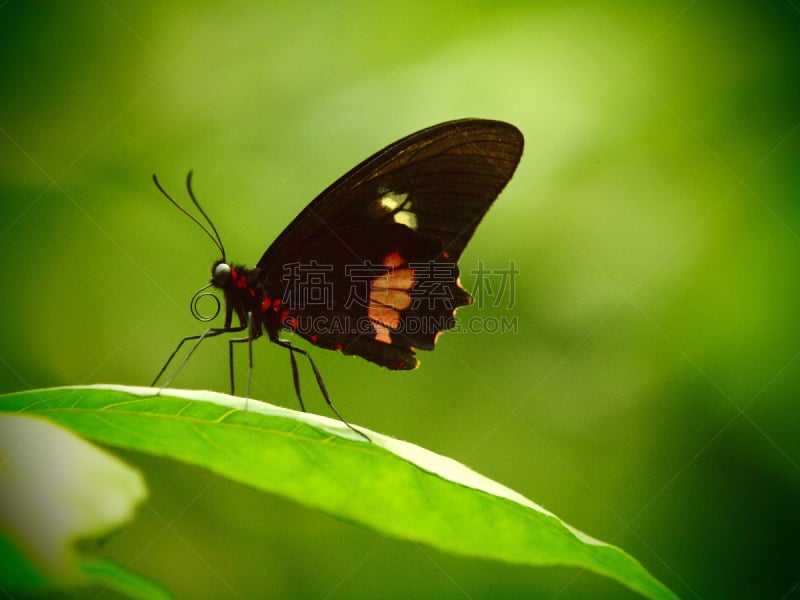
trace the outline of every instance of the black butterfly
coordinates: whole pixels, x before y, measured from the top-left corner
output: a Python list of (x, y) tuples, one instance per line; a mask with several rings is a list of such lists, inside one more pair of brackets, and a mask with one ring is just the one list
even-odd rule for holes
[(265, 332), (271, 341), (289, 350), (295, 390), (303, 408), (295, 353), (307, 357), (324, 398), (336, 415), (347, 424), (332, 404), (320, 373), (308, 352), (279, 337), (282, 330), (290, 330), (319, 347), (358, 356), (392, 370), (409, 370), (418, 366), (415, 350), (433, 350), (439, 333), (454, 326), (454, 310), (473, 301), (459, 283), (457, 261), (486, 211), (513, 175), (523, 150), (523, 136), (516, 127), (501, 121), (466, 119), (437, 124), (397, 141), (359, 164), (316, 197), (273, 242), (254, 268), (228, 263), (220, 235), (192, 193), (190, 172), (186, 180), (190, 198), (210, 226), (210, 230), (170, 197), (153, 176), (162, 193), (206, 232), (223, 255), (212, 265), (212, 281), (196, 293), (192, 301), (193, 316), (208, 321), (217, 315), (201, 316), (196, 304), (210, 286), (222, 290), (225, 301), (225, 325), (182, 340), (154, 381), (159, 379), (184, 342), (196, 339), (194, 350), (203, 339), (225, 333), (246, 332), (243, 337), (230, 340), (231, 390), (233, 394), (233, 343), (251, 343)]

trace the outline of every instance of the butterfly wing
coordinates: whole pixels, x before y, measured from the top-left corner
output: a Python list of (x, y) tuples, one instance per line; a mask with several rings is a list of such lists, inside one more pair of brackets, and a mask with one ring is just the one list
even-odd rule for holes
[(410, 135), (390, 145), (364, 161), (336, 181), (314, 199), (291, 223), (267, 250), (258, 263), (266, 279), (300, 248), (321, 233), (333, 232), (346, 225), (391, 222), (399, 218), (415, 219), (417, 232), (434, 235), (442, 240), (444, 251), (457, 260), (483, 216), (514, 173), (523, 150), (523, 136), (515, 126), (500, 121), (465, 119), (439, 124)]
[[(438, 124), (397, 141), (356, 166), (315, 198), (278, 237), (257, 264), (265, 287), (273, 295), (289, 296), (303, 280), (287, 278), (287, 265), (323, 265), (331, 291), (326, 301), (285, 307), (280, 322), (317, 345), (357, 355), (392, 369), (415, 368), (414, 348), (432, 350), (440, 331), (452, 327), (455, 308), (470, 303), (472, 298), (459, 286), (457, 261), (487, 210), (514, 173), (522, 152), (523, 136), (513, 125), (497, 121), (469, 119)], [(334, 331), (319, 326), (324, 318), (341, 317), (345, 325)], [(365, 290), (360, 294), (349, 270), (363, 268)], [(353, 295), (365, 302), (354, 302)]]

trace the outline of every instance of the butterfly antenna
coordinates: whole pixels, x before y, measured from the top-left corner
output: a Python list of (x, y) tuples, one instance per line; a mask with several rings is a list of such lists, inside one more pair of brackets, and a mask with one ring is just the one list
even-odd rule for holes
[(193, 192), (191, 185), (193, 171), (190, 170), (187, 175), (186, 186), (190, 197), (194, 204), (211, 228), (216, 238), (216, 243), (222, 254), (223, 262), (225, 259), (225, 250), (220, 236), (214, 224), (197, 200)]
[(199, 210), (211, 227), (215, 235), (212, 234), (205, 225), (178, 203), (171, 196), (160, 183), (155, 173), (152, 176), (154, 183), (161, 193), (179, 210), (197, 225), (211, 240), (221, 252), (223, 261), (226, 257), (224, 247), (217, 231), (213, 224), (200, 206), (191, 189), (191, 180), (192, 172), (190, 171), (187, 177), (187, 186), (190, 197), (195, 205)]

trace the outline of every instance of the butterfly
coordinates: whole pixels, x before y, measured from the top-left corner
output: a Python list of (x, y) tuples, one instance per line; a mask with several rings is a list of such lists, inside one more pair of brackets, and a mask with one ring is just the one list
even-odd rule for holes
[[(439, 334), (455, 325), (455, 310), (473, 301), (459, 281), (458, 260), (486, 212), (514, 174), (525, 144), (521, 132), (511, 124), (494, 120), (462, 119), (431, 126), (394, 142), (357, 165), (317, 196), (283, 231), (269, 247), (254, 268), (228, 261), (220, 235), (193, 193), (191, 171), (186, 182), (189, 197), (208, 227), (171, 197), (153, 174), (153, 179), (160, 192), (209, 236), (222, 255), (211, 267), (211, 280), (192, 297), (192, 315), (207, 322), (221, 311), (219, 300), (214, 315), (201, 315), (197, 304), (210, 287), (220, 291), (224, 299), (224, 325), (182, 339), (155, 379), (154, 386), (185, 342), (195, 342), (181, 366), (204, 339), (223, 334), (242, 333), (241, 337), (229, 339), (230, 392), (234, 394), (233, 353), (235, 343), (249, 343), (265, 334), (270, 341), (288, 350), (296, 395), (304, 411), (296, 354), (308, 360), (325, 401), (340, 420), (359, 434), (337, 411), (310, 353), (280, 336), (287, 329), (317, 347), (354, 355), (391, 370), (409, 370), (418, 367), (417, 350), (433, 350)], [(250, 374), (252, 370), (252, 349), (250, 345)]]

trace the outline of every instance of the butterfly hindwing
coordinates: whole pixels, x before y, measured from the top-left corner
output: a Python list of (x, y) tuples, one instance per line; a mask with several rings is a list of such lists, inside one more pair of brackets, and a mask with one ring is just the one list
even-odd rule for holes
[(458, 266), (454, 261), (443, 257), (441, 241), (433, 236), (417, 233), (401, 223), (387, 223), (374, 225), (352, 226), (319, 237), (307, 246), (296, 262), (286, 264), (280, 286), (269, 293), (281, 299), (280, 323), (318, 346), (360, 356), (390, 369), (411, 369), (417, 366), (414, 349), (432, 350), (439, 333), (454, 326), (454, 310), (473, 301), (458, 281)]

